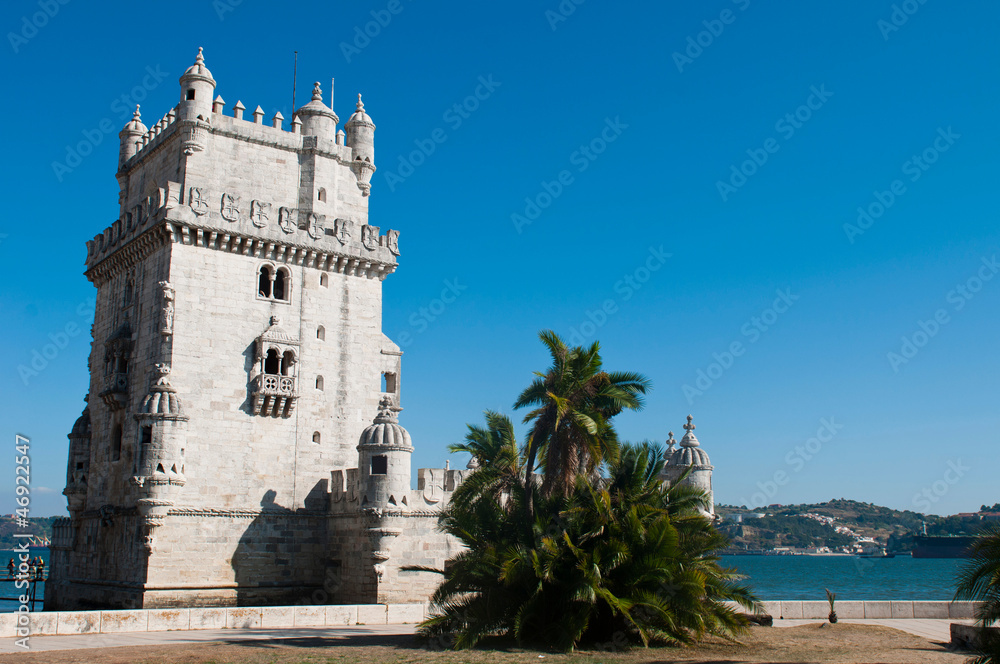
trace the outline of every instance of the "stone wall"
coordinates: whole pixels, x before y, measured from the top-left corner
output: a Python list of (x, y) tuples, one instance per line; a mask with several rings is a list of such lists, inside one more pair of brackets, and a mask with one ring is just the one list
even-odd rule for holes
[[(357, 625), (411, 624), (423, 621), (427, 616), (427, 605), (416, 604), (362, 605), (300, 605), (296, 606), (162, 609), (60, 612), (37, 612), (28, 614), (30, 636), (169, 631), (174, 630), (241, 629), (262, 629), (304, 627), (331, 627)], [(17, 637), (18, 613), (0, 613), (0, 638)]]

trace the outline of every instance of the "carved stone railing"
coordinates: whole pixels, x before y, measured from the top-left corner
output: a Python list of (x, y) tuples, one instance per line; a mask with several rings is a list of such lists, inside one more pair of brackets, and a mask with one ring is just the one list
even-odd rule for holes
[(291, 415), (294, 409), (297, 398), (296, 383), (295, 377), (270, 374), (262, 374), (255, 377), (251, 387), (253, 410), (254, 414), (278, 417), (287, 417)]

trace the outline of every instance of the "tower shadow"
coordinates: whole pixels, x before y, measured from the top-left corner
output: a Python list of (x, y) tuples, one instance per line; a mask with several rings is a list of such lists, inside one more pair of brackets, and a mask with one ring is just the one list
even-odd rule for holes
[(294, 605), (328, 603), (328, 594), (323, 589), (326, 572), (326, 522), (324, 506), (325, 482), (320, 481), (304, 500), (304, 509), (292, 510), (275, 502), (277, 494), (275, 490), (266, 490), (260, 502), (261, 510), (242, 534), (232, 556), (232, 566), (237, 587), (236, 598), (238, 606)]

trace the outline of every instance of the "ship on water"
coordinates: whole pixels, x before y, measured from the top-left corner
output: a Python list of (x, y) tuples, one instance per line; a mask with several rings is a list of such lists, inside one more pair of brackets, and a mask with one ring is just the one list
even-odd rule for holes
[(970, 548), (975, 540), (976, 536), (938, 536), (916, 535), (914, 539), (914, 547), (912, 553), (912, 558), (965, 558), (970, 557)]

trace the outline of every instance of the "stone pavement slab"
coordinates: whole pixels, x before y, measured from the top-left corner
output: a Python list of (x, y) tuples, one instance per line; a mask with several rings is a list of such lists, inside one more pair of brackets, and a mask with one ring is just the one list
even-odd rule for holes
[[(417, 625), (382, 625), (334, 627), (267, 629), (232, 629), (148, 632), (129, 632), (109, 634), (86, 634), (59, 636), (29, 636), (30, 651), (87, 649), (126, 646), (151, 646), (202, 642), (277, 641), (286, 639), (319, 638), (332, 639), (362, 636), (367, 637), (409, 635), (415, 633)], [(21, 653), (26, 651), (16, 646), (14, 638), (0, 639), (0, 653)]]

